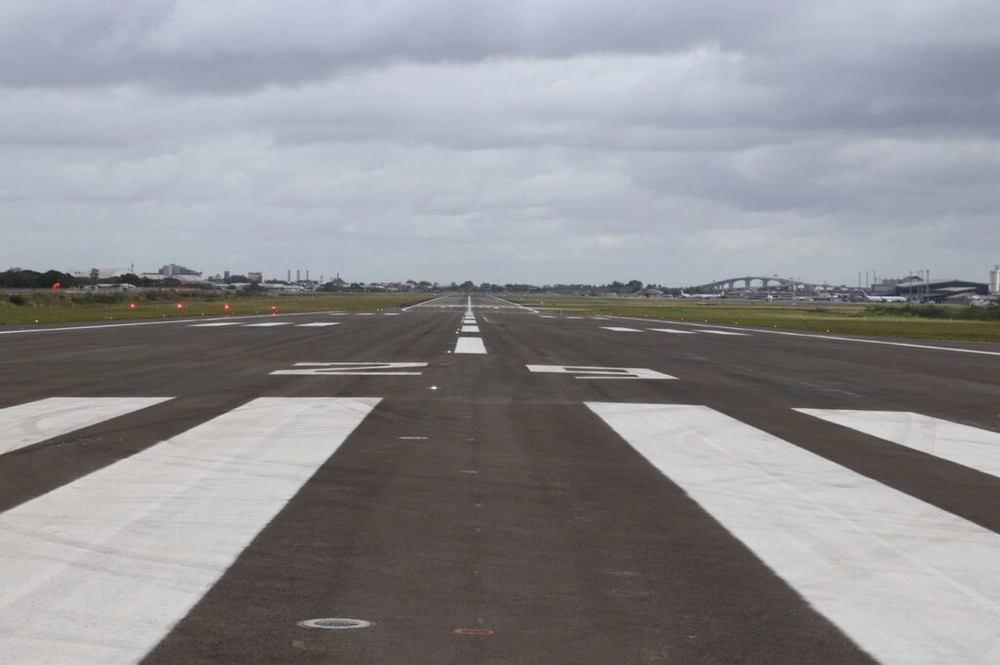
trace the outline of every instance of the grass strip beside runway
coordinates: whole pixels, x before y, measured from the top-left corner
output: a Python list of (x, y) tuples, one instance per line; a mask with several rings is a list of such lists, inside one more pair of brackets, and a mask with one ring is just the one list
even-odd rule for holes
[(40, 324), (116, 320), (137, 320), (182, 317), (269, 314), (273, 305), (278, 314), (319, 311), (373, 312), (410, 305), (432, 298), (433, 294), (357, 294), (257, 295), (222, 294), (211, 292), (136, 291), (112, 294), (83, 292), (43, 293), (29, 293), (23, 295), (24, 304), (17, 305), (6, 296), (0, 297), (0, 325)]
[(561, 297), (510, 298), (516, 302), (550, 313), (565, 315), (605, 316), (784, 329), (823, 333), (921, 339), (1000, 342), (1000, 320), (968, 320), (961, 318), (969, 308), (962, 306), (931, 306), (944, 311), (938, 318), (925, 318), (914, 315), (920, 306), (888, 305), (872, 305), (861, 303), (826, 304), (816, 303), (781, 304), (716, 300), (693, 303), (687, 300)]

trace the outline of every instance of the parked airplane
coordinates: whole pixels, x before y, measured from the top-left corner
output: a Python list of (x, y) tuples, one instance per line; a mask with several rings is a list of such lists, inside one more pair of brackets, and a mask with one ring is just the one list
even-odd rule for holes
[(863, 290), (859, 290), (858, 292), (863, 300), (867, 302), (898, 303), (904, 303), (908, 302), (908, 298), (901, 296), (885, 296), (869, 295)]

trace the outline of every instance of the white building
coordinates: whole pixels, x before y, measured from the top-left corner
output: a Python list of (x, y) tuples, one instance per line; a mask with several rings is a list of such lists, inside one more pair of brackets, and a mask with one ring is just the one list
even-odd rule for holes
[(1000, 264), (997, 264), (989, 274), (989, 284), (988, 289), (990, 294), (1000, 294)]

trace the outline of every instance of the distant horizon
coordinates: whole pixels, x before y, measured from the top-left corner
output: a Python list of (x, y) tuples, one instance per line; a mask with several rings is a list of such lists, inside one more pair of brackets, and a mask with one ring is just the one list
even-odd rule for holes
[[(792, 281), (819, 286), (855, 288), (869, 288), (876, 284), (883, 284), (909, 280), (924, 280), (920, 274), (897, 276), (877, 275), (878, 281), (874, 279), (875, 275), (862, 273), (860, 283), (819, 281), (770, 273), (741, 275), (712, 280), (707, 282), (674, 284), (651, 280), (641, 280), (633, 275), (626, 280), (622, 277), (600, 282), (570, 281), (546, 282), (532, 282), (523, 280), (497, 281), (464, 279), (460, 280), (451, 279), (444, 281), (416, 277), (401, 279), (349, 279), (339, 275), (346, 284), (379, 284), (415, 282), (428, 282), (437, 286), (448, 286), (453, 283), (460, 285), (470, 281), (475, 285), (487, 284), (501, 286), (509, 284), (528, 285), (537, 287), (552, 286), (585, 286), (592, 287), (609, 286), (616, 282), (626, 284), (633, 280), (642, 281), (643, 285), (653, 284), (672, 289), (694, 288), (705, 287), (721, 281), (742, 281), (745, 277)], [(288, 283), (311, 281), (320, 284), (327, 284), (338, 278), (338, 273), (313, 275), (310, 269), (310, 278), (306, 277), (306, 270), (300, 270), (300, 279), (294, 279), (296, 270), (292, 270), (293, 279), (289, 282), (287, 269), (274, 277), (260, 271), (239, 271), (229, 270), (230, 277), (239, 276), (247, 277), (249, 273), (262, 272), (263, 281), (279, 281)], [(90, 269), (74, 272), (52, 268), (41, 270), (16, 266), (3, 271), (26, 270), (42, 274), (52, 270), (78, 278), (89, 278)], [(956, 276), (938, 277), (931, 273), (929, 282), (965, 281), (988, 285), (989, 279), (979, 280)], [(202, 271), (183, 264), (162, 264), (161, 268), (170, 265), (181, 266), (199, 273), (205, 280), (224, 277), (226, 271)], [(115, 275), (128, 273), (126, 268), (96, 267), (97, 269), (112, 271)], [(133, 273), (138, 277), (160, 273), (156, 271), (145, 270)]]

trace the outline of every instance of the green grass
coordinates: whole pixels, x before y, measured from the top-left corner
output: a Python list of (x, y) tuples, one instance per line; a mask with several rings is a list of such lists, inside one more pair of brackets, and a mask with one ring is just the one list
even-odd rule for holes
[(114, 320), (141, 320), (171, 318), (218, 317), (226, 315), (225, 303), (230, 304), (229, 315), (269, 314), (274, 305), (278, 314), (319, 311), (372, 312), (412, 304), (432, 298), (433, 294), (355, 294), (251, 295), (188, 293), (184, 294), (154, 291), (134, 293), (32, 293), (14, 294), (13, 303), (8, 294), (0, 295), (0, 325), (43, 324)]
[(970, 308), (957, 306), (945, 308), (944, 312), (927, 311), (923, 314), (935, 314), (937, 318), (922, 318), (920, 307), (896, 305), (873, 305), (846, 303), (819, 304), (813, 303), (780, 304), (715, 300), (693, 302), (689, 300), (650, 300), (606, 298), (533, 296), (511, 298), (520, 304), (557, 313), (573, 315), (597, 315), (782, 329), (823, 333), (918, 339), (1000, 342), (1000, 320), (964, 320)]

